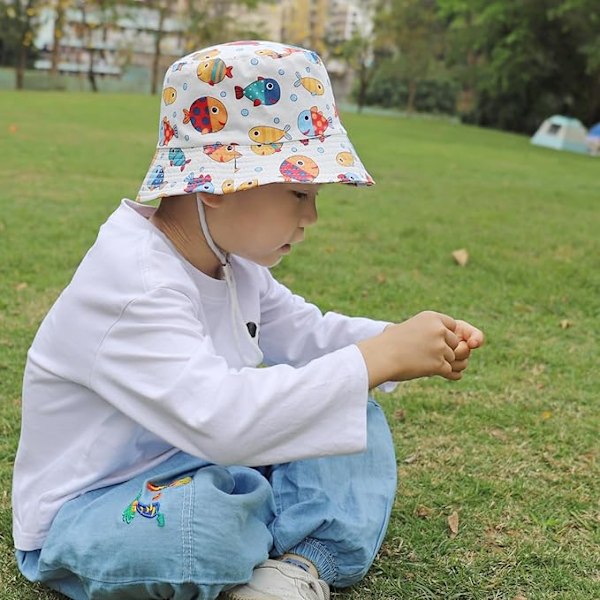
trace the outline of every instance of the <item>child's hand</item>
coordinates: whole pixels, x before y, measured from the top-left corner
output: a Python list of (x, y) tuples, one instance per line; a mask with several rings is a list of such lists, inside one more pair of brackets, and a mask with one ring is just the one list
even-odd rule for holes
[(399, 381), (434, 375), (439, 375), (451, 380), (459, 380), (462, 376), (462, 371), (466, 368), (471, 350), (483, 344), (483, 333), (471, 325), (463, 321), (457, 321), (446, 315), (432, 311), (424, 311), (401, 323), (388, 326), (382, 333), (357, 344), (363, 355), (369, 374), (369, 388), (374, 387), (386, 381)]

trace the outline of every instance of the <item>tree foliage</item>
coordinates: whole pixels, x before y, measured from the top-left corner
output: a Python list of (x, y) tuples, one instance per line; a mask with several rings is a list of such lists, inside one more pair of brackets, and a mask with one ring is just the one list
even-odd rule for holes
[(379, 59), (395, 67), (389, 70), (408, 90), (404, 108), (413, 108), (421, 83), (427, 80), (447, 81), (449, 76), (454, 82), (456, 111), (467, 121), (511, 130), (531, 132), (548, 114), (565, 113), (592, 124), (600, 118), (600, 1), (596, 0), (456, 0), (382, 0), (375, 31), (380, 45), (388, 49), (388, 56)]

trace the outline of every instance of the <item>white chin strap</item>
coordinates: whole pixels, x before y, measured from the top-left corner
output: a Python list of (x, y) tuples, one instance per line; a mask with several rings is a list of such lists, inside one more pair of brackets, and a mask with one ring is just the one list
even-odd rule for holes
[(231, 322), (238, 349), (243, 360), (248, 364), (255, 367), (263, 361), (263, 354), (258, 345), (257, 338), (251, 336), (242, 316), (239, 305), (235, 280), (230, 262), (228, 254), (222, 251), (215, 243), (209, 231), (203, 202), (198, 192), (196, 198), (198, 212), (200, 223), (203, 233), (208, 245), (221, 264), (223, 275), (229, 291), (231, 312)]

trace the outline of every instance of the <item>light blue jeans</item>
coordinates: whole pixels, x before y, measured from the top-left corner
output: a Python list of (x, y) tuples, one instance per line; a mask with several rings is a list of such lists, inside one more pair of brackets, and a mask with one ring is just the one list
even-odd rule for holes
[(306, 460), (260, 468), (218, 466), (180, 452), (163, 463), (130, 481), (89, 492), (65, 504), (56, 516), (42, 550), (16, 553), (21, 572), (31, 581), (39, 581), (75, 600), (160, 598), (214, 600), (223, 589), (248, 581), (254, 568), (268, 558), (294, 551), (315, 563), (321, 578), (336, 587), (346, 587), (362, 579), (371, 565), (386, 533), (396, 488), (396, 465), (391, 435), (381, 408), (371, 399), (368, 404), (368, 449), (364, 453)]

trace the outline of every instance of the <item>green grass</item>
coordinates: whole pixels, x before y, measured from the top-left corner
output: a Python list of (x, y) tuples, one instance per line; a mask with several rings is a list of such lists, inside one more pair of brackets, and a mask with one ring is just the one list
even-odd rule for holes
[[(385, 545), (364, 584), (334, 596), (340, 600), (377, 599), (600, 599), (600, 515), (598, 330), (600, 322), (600, 160), (531, 147), (526, 138), (438, 121), (346, 114), (345, 124), (378, 185), (362, 191), (343, 186), (324, 187), (319, 198), (320, 221), (302, 245), (276, 269), (278, 278), (325, 308), (399, 321), (427, 307), (473, 322), (487, 333), (487, 345), (475, 354), (464, 379), (456, 384), (437, 379), (410, 382), (390, 396), (380, 396), (393, 430), (397, 449), (400, 487)], [(39, 322), (95, 238), (97, 229), (123, 196), (134, 197), (152, 155), (158, 122), (157, 97), (1, 92), (0, 97), (0, 207), (0, 598), (19, 600), (58, 598), (22, 580), (12, 560), (10, 493), (11, 468), (19, 433), (20, 384), (25, 355)], [(465, 247), (471, 259), (464, 269), (452, 262), (451, 251)], [(450, 537), (446, 518), (456, 510), (459, 516), (459, 535)]]

